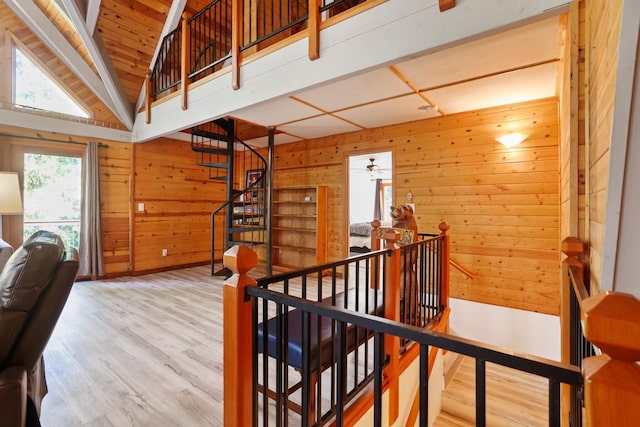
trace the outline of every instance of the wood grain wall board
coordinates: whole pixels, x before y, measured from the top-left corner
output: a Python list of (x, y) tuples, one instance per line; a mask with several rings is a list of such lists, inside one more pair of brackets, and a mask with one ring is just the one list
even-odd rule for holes
[[(276, 146), (276, 184), (284, 182), (298, 182), (311, 185), (321, 183), (329, 186), (329, 259), (341, 258), (345, 251), (345, 160), (348, 154), (390, 150), (394, 152), (394, 199), (401, 203), (409, 189), (414, 195), (418, 224), (421, 231), (436, 231), (437, 224), (443, 220), (450, 222), (454, 250), (451, 256), (459, 262), (458, 255), (471, 264), (463, 266), (481, 271), (482, 278), (475, 285), (484, 289), (475, 293), (485, 302), (557, 314), (559, 267), (559, 184), (557, 99), (544, 100), (374, 129), (285, 145)], [(499, 146), (493, 139), (504, 124), (503, 120), (509, 120), (531, 128), (533, 136), (522, 145), (523, 159)], [(529, 290), (520, 290), (519, 282), (545, 283), (544, 297), (537, 300), (528, 296)], [(510, 296), (502, 303), (499, 294), (510, 286), (523, 297)], [(482, 244), (474, 242), (474, 238), (481, 238)], [(463, 281), (454, 277), (454, 282)]]
[[(211, 212), (224, 197), (225, 187), (223, 183), (209, 180), (207, 168), (196, 165), (193, 153), (188, 143), (163, 138), (135, 146), (135, 183), (134, 206), (138, 203), (145, 203), (145, 212), (134, 212), (133, 246), (135, 253), (134, 271), (138, 272), (209, 261), (211, 257), (210, 248), (211, 242)], [(216, 226), (221, 228), (218, 235), (222, 236), (223, 221), (217, 221)], [(162, 257), (162, 251), (167, 248), (170, 256)]]

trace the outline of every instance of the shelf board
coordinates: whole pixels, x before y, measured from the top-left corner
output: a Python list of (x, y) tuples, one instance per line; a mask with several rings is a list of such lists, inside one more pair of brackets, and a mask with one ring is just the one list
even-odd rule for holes
[(317, 215), (311, 215), (291, 214), (287, 214), (275, 213), (274, 212), (273, 217), (290, 218), (294, 219), (297, 218), (313, 218), (313, 219), (317, 218)]
[(316, 229), (303, 228), (283, 227), (272, 227), (272, 230), (281, 231), (305, 232), (306, 233), (315, 233)]
[(315, 205), (317, 201), (312, 200), (310, 201), (298, 200), (274, 200), (273, 203), (276, 204), (300, 204)]
[(310, 252), (316, 253), (316, 248), (310, 248), (298, 246), (288, 245), (272, 244), (273, 249), (285, 249), (301, 251)]

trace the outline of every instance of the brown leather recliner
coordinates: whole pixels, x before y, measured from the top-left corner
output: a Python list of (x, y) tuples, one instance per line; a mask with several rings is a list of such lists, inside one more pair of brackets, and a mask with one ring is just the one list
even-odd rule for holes
[(65, 304), (78, 270), (78, 252), (73, 248), (66, 250), (60, 237), (53, 233), (39, 230), (23, 243), (11, 256), (4, 266), (0, 275), (0, 426), (25, 426), (27, 422), (27, 405), (32, 409), (30, 420), (38, 424), (41, 401), (47, 391), (42, 354)]

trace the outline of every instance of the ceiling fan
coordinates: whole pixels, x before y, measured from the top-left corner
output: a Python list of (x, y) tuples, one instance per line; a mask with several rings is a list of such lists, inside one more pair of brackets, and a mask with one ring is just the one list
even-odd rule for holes
[(379, 165), (375, 163), (375, 158), (371, 157), (373, 158), (369, 158), (370, 163), (365, 166), (365, 170), (370, 176), (381, 175), (382, 175), (390, 169), (382, 167)]
[(380, 166), (375, 164), (375, 158), (369, 158), (370, 164), (366, 165), (366, 168), (369, 173), (373, 175), (374, 174), (380, 171)]

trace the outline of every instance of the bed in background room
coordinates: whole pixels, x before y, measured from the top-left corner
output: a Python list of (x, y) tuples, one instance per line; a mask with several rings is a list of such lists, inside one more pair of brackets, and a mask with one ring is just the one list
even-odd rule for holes
[(371, 232), (373, 228), (370, 222), (363, 222), (359, 223), (354, 223), (350, 224), (349, 233), (349, 248), (350, 252), (361, 253), (365, 253), (371, 251)]

